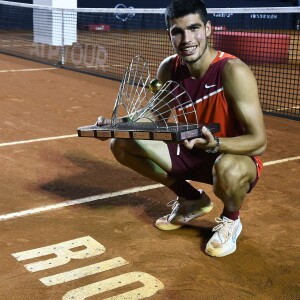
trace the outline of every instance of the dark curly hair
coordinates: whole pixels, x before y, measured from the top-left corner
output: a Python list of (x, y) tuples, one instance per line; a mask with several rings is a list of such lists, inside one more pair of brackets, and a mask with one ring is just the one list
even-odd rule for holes
[(199, 0), (172, 0), (169, 6), (166, 8), (165, 13), (165, 20), (167, 28), (169, 29), (170, 25), (169, 21), (172, 19), (183, 17), (190, 14), (198, 14), (203, 22), (206, 24), (208, 20), (206, 6), (203, 1)]

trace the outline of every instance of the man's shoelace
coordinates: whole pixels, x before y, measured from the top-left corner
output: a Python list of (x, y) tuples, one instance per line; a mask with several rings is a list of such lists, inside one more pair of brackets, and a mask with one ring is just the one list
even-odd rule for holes
[[(216, 219), (215, 217), (215, 222), (219, 224), (212, 229), (213, 232), (218, 232), (221, 242), (224, 238), (225, 242), (232, 236), (232, 229), (235, 221), (227, 219), (222, 219), (218, 217)], [(223, 238), (223, 239), (221, 238), (222, 236)]]
[(179, 209), (180, 205), (178, 201), (177, 200), (174, 200), (170, 201), (167, 205), (167, 206), (171, 206), (172, 208), (172, 210), (170, 214), (168, 214), (167, 219), (168, 222), (172, 221)]

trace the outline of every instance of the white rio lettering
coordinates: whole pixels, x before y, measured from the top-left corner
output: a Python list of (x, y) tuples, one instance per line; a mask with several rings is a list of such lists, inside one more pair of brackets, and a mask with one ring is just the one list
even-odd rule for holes
[(117, 257), (117, 258), (112, 259), (84, 267), (70, 271), (43, 278), (39, 280), (47, 286), (52, 286), (58, 284), (59, 284), (88, 276), (103, 272), (109, 270), (128, 264), (128, 262), (122, 258), (121, 257)]
[[(23, 261), (36, 258), (46, 257), (46, 259), (24, 265), (26, 269), (32, 272), (36, 272), (60, 266), (69, 263), (73, 258), (75, 260), (88, 258), (100, 255), (106, 251), (105, 247), (90, 236), (86, 236), (57, 244), (30, 250), (20, 252), (11, 254), (19, 261)], [(105, 299), (107, 300), (111, 299), (118, 300), (131, 299), (131, 300), (147, 298), (155, 294), (164, 288), (163, 283), (151, 275), (143, 272), (129, 272), (74, 289), (66, 293), (62, 298), (64, 300), (81, 300), (91, 296), (96, 295), (135, 283), (134, 289)], [(53, 286), (67, 282), (103, 272), (129, 264), (128, 262), (121, 257), (117, 257), (108, 260), (46, 277), (40, 278), (40, 281), (47, 286)], [(56, 256), (50, 258), (48, 256)]]
[[(92, 238), (88, 236), (86, 237), (80, 238), (58, 244), (53, 245), (35, 249), (17, 253), (11, 254), (19, 261), (46, 256), (53, 254), (57, 256), (46, 260), (28, 264), (24, 266), (31, 272), (35, 272), (60, 266), (67, 263), (72, 259), (82, 259), (99, 255), (105, 252), (105, 247)], [(76, 250), (71, 251), (70, 249), (74, 249), (79, 247), (84, 247), (84, 250), (74, 251)]]
[(85, 299), (88, 297), (103, 293), (123, 286), (131, 284), (135, 282), (139, 282), (143, 284), (143, 286), (134, 290), (120, 294), (116, 296), (105, 298), (105, 300), (122, 300), (127, 299), (134, 300), (146, 298), (152, 296), (164, 288), (164, 285), (158, 280), (154, 277), (146, 273), (140, 272), (132, 272), (117, 276), (104, 280), (82, 287), (70, 291), (63, 296), (62, 300), (80, 300)]

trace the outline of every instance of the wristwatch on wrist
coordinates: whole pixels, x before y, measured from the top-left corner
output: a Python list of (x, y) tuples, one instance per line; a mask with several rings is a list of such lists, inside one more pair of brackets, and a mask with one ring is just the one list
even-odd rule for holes
[(215, 142), (216, 140), (216, 145), (213, 149), (209, 149), (205, 150), (205, 152), (210, 153), (217, 153), (220, 147), (220, 142), (219, 137), (215, 136), (214, 137)]

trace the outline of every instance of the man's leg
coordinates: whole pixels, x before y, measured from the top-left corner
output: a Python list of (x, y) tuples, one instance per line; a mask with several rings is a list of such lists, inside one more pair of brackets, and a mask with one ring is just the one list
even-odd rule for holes
[(134, 170), (140, 174), (164, 185), (174, 192), (178, 197), (182, 197), (189, 200), (201, 198), (200, 192), (196, 189), (185, 180), (171, 174), (172, 172), (172, 162), (167, 144), (163, 142), (159, 141), (136, 140), (118, 139), (111, 139), (111, 149), (116, 159), (122, 164)]
[(213, 188), (215, 195), (221, 199), (224, 204), (224, 208), (229, 212), (234, 213), (240, 210), (251, 184), (255, 179), (257, 175), (257, 171), (255, 163), (251, 157), (240, 155), (222, 154), (216, 161), (214, 165), (213, 172)]
[(110, 144), (112, 153), (113, 153), (117, 161), (140, 174), (164, 185), (169, 186), (173, 184), (177, 179), (171, 175), (172, 165), (170, 156), (167, 145), (163, 142), (159, 141), (154, 141), (123, 139), (112, 139)]
[(159, 229), (166, 230), (173, 230), (181, 227), (186, 223), (193, 219), (201, 216), (211, 211), (213, 205), (207, 195), (201, 190), (199, 191), (196, 189), (185, 180), (171, 174), (172, 172), (172, 162), (168, 146), (164, 143), (159, 141), (129, 140), (121, 139), (113, 139), (111, 142), (111, 149), (116, 159), (122, 164), (134, 170), (140, 174), (152, 179), (163, 184), (171, 190), (177, 195), (177, 199), (171, 202), (172, 209), (171, 213), (157, 220), (156, 225)]
[(256, 179), (257, 171), (255, 163), (251, 157), (240, 155), (223, 154), (216, 161), (213, 170), (213, 189), (215, 194), (221, 199), (224, 204), (224, 208), (221, 217), (216, 219), (217, 225), (213, 230), (214, 234), (207, 244), (206, 251), (209, 255), (218, 257), (225, 256), (232, 253), (236, 250), (236, 240), (240, 233), (241, 233), (242, 227), (239, 216), (239, 211), (250, 188), (251, 183)]
[(164, 185), (173, 191), (177, 196), (189, 199), (195, 199), (200, 197), (199, 192), (186, 181), (171, 174), (172, 170), (172, 163), (167, 144), (163, 142), (159, 141), (136, 140), (118, 139), (111, 139), (111, 149), (116, 159), (122, 164), (134, 170), (140, 174)]

